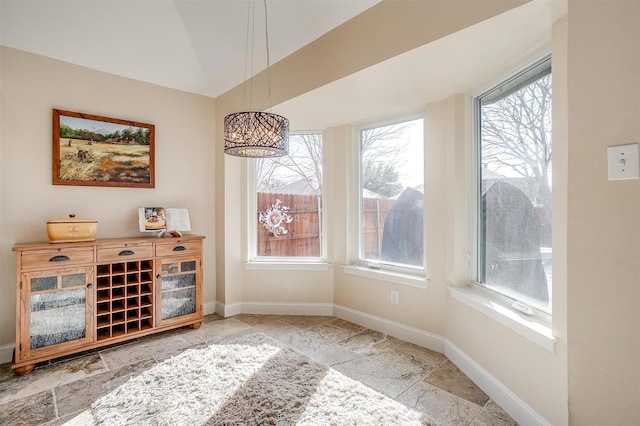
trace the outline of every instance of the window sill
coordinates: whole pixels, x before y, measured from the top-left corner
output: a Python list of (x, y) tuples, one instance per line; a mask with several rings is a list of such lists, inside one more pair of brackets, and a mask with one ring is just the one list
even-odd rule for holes
[(557, 340), (552, 333), (550, 321), (534, 316), (530, 316), (523, 314), (511, 307), (505, 304), (492, 299), (491, 296), (470, 287), (449, 287), (450, 293), (457, 300), (481, 312), (537, 344), (548, 351), (554, 354)]
[(345, 273), (379, 280), (402, 284), (424, 289), (428, 288), (428, 281), (426, 277), (378, 269), (369, 268), (364, 266), (352, 265), (342, 265)]
[(245, 270), (284, 270), (315, 271), (329, 271), (331, 264), (326, 262), (265, 262), (251, 261), (243, 263)]

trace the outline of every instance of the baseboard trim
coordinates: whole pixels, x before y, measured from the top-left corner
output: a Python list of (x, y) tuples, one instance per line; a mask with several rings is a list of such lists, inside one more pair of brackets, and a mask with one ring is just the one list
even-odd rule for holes
[(314, 303), (282, 303), (260, 302), (244, 302), (232, 304), (226, 304), (219, 302), (206, 304), (203, 308), (204, 314), (215, 313), (226, 318), (240, 314), (254, 314), (277, 315), (303, 315), (326, 316), (333, 316), (334, 304)]
[(316, 303), (279, 303), (257, 302), (242, 302), (242, 313), (249, 314), (293, 315), (303, 315), (326, 316), (334, 316), (334, 304)]
[(334, 315), (339, 318), (389, 335), (444, 354), (445, 344), (445, 339), (441, 336), (389, 320), (369, 314), (339, 305), (334, 305)]
[(493, 400), (499, 405), (520, 425), (550, 425), (550, 423), (546, 420), (482, 367), (459, 348), (449, 340), (445, 339), (445, 347), (444, 354), (462, 371), (472, 380)]
[(12, 362), (13, 358), (13, 354), (15, 346), (14, 344), (8, 344), (6, 345), (0, 346), (0, 364), (8, 363)]
[(225, 318), (237, 315), (242, 313), (242, 303), (229, 304), (225, 304), (220, 302), (215, 302), (215, 313)]
[(203, 303), (203, 315), (208, 315), (213, 314), (218, 312), (217, 307), (218, 303), (216, 302), (209, 302), (207, 303)]

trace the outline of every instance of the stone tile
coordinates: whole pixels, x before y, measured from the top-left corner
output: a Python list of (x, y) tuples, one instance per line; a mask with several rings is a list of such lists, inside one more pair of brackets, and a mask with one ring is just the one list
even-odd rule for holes
[(283, 319), (286, 315), (268, 315), (246, 314), (240, 314), (232, 317), (232, 318), (237, 319), (248, 324), (253, 326), (262, 324), (269, 323)]
[(445, 362), (448, 358), (443, 354), (420, 346), (410, 343), (406, 342), (397, 347), (399, 351), (404, 352), (414, 357), (424, 363), (433, 366), (434, 368), (439, 366)]
[(33, 395), (4, 404), (0, 405), (0, 424), (4, 426), (21, 425), (36, 425), (45, 423), (56, 419), (56, 410), (54, 397), (52, 390), (48, 390)]
[(335, 317), (325, 316), (318, 316), (296, 315), (292, 315), (290, 316), (284, 316), (280, 320), (287, 324), (295, 327), (301, 329), (308, 329), (327, 322), (332, 320)]
[(253, 332), (261, 332), (285, 344), (293, 349), (310, 357), (314, 358), (315, 354), (320, 353), (326, 348), (330, 346), (333, 340), (339, 339), (345, 331), (336, 327), (331, 326), (327, 327), (323, 324), (308, 330), (302, 330), (293, 326), (280, 321), (258, 325), (253, 328)]
[(489, 398), (483, 391), (450, 361), (447, 360), (430, 374), (425, 381), (430, 384), (483, 407), (489, 399)]
[(397, 397), (418, 382), (422, 380), (433, 370), (432, 366), (424, 364), (410, 355), (396, 350), (388, 350), (372, 356), (361, 356), (339, 364), (333, 364), (332, 368), (381, 392), (393, 398)]
[(272, 337), (285, 344), (293, 349), (306, 355), (308, 355), (331, 343), (321, 336), (320, 334), (312, 332), (309, 330), (302, 330), (286, 324), (282, 323), (279, 326), (274, 323), (272, 327), (269, 327), (265, 332), (263, 326), (253, 328), (255, 332), (264, 332), (271, 337)]
[(127, 341), (114, 343), (112, 344), (106, 345), (96, 349), (91, 349), (62, 356), (48, 361), (44, 361), (41, 366), (38, 364), (36, 368), (43, 366), (66, 361), (85, 356), (92, 355), (105, 350), (119, 347), (131, 344), (132, 343), (140, 341), (137, 337)]
[(166, 354), (174, 351), (179, 348), (183, 348), (191, 345), (183, 337), (177, 334), (169, 333), (171, 334), (158, 335), (140, 340), (136, 342), (99, 352), (109, 368), (116, 368), (120, 366), (155, 357), (157, 358), (165, 358)]
[[(45, 424), (52, 426), (63, 425), (67, 426), (93, 424), (94, 420), (90, 411), (91, 403), (157, 362), (191, 349), (198, 349), (214, 343), (231, 342), (246, 335), (261, 332), (325, 365), (333, 368), (433, 418), (437, 424), (514, 425), (514, 421), (441, 354), (334, 317), (266, 315), (241, 315), (226, 319), (215, 314), (205, 316), (199, 329), (182, 328), (145, 337), (92, 352), (74, 355), (39, 365), (30, 375), (14, 376), (9, 364), (0, 365), (0, 424)], [(59, 406), (56, 418), (55, 400)]]
[(68, 415), (67, 415), (47, 424), (46, 426), (83, 426), (96, 425), (97, 423), (90, 409), (86, 409), (86, 410)]
[(335, 319), (329, 321), (328, 323), (335, 326), (358, 333), (365, 330), (366, 328), (339, 318), (335, 318)]
[(252, 328), (253, 332), (261, 332), (281, 341), (285, 342), (288, 338), (287, 336), (290, 334), (295, 334), (300, 332), (300, 330), (296, 328), (281, 321), (274, 321), (255, 325)]
[(216, 313), (212, 313), (214, 314), (211, 314), (203, 316), (203, 323), (207, 323), (224, 319), (225, 318), (221, 316)]
[(54, 390), (58, 411), (58, 416), (63, 417), (88, 409), (94, 401), (112, 391), (124, 383), (132, 377), (155, 365), (155, 360), (151, 359), (148, 359), (131, 364), (128, 364), (116, 369), (105, 372), (80, 380), (55, 388)]
[(478, 416), (474, 420), (471, 424), (471, 426), (516, 426), (517, 424), (500, 406), (490, 399)]
[(219, 341), (219, 340), (234, 336), (251, 332), (254, 328), (239, 320), (234, 318), (227, 319), (222, 319), (215, 321), (203, 323), (199, 329), (186, 329), (178, 335), (190, 346), (198, 343)]
[(83, 356), (58, 362), (34, 369), (31, 373), (21, 376), (16, 375), (13, 379), (0, 384), (0, 403), (4, 403), (38, 393), (68, 383), (88, 377), (107, 370), (107, 366), (102, 360), (99, 354), (94, 352)]
[(368, 329), (337, 343), (357, 353), (370, 356), (375, 355), (401, 345), (403, 341), (376, 331)]
[(307, 330), (305, 330), (308, 334), (317, 336), (318, 341), (324, 343), (329, 344), (344, 340), (358, 333), (357, 332), (336, 326), (329, 323), (323, 323), (323, 324), (313, 327)]
[(434, 421), (438, 425), (469, 425), (483, 407), (479, 406), (464, 399), (429, 384), (423, 381), (421, 381), (398, 397), (397, 401), (405, 405), (410, 408), (423, 413)]
[[(160, 363), (168, 360), (173, 357), (178, 356), (190, 350), (199, 351), (207, 348), (212, 345), (219, 344), (225, 344), (226, 340), (221, 341), (216, 343), (207, 342), (198, 344), (184, 348), (177, 349), (172, 353), (167, 353), (167, 357), (156, 359), (157, 362)], [(228, 339), (231, 340), (233, 339)]]
[(314, 350), (307, 352), (307, 355), (314, 360), (327, 366), (332, 367), (351, 362), (363, 357), (364, 356), (337, 345), (333, 344), (331, 345), (324, 345), (319, 347)]
[(11, 367), (11, 363), (6, 363), (4, 364), (0, 364), (0, 383), (10, 380), (14, 378), (15, 374), (12, 368)]

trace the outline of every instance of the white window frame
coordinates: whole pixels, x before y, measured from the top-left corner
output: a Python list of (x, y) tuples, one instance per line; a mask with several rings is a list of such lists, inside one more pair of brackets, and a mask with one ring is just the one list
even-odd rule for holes
[(470, 154), (468, 157), (470, 174), (468, 198), (470, 208), (469, 223), (469, 278), (469, 287), (450, 287), (450, 293), (453, 298), (485, 314), (499, 323), (523, 336), (549, 352), (554, 353), (558, 340), (553, 333), (553, 321), (551, 312), (532, 308), (532, 312), (525, 309), (518, 305), (514, 299), (504, 295), (475, 282), (479, 269), (479, 258), (478, 254), (479, 240), (479, 181), (480, 137), (479, 132), (478, 111), (476, 111), (477, 99), (497, 86), (541, 62), (548, 60), (551, 56), (549, 49), (542, 49), (536, 54), (531, 56), (516, 67), (507, 70), (481, 89), (473, 92), (469, 95), (470, 126), (468, 136), (468, 145)]
[(508, 69), (490, 79), (484, 86), (470, 92), (468, 96), (468, 109), (471, 113), (468, 123), (467, 144), (469, 155), (467, 159), (468, 169), (472, 171), (469, 175), (467, 198), (469, 207), (468, 225), (469, 229), (469, 239), (468, 266), (469, 286), (463, 287), (450, 287), (449, 292), (453, 298), (482, 313), (548, 351), (554, 354), (558, 340), (553, 334), (553, 320), (551, 312), (533, 309), (533, 314), (525, 313), (518, 309), (514, 308), (514, 299), (502, 295), (474, 281), (478, 270), (478, 257), (475, 252), (478, 246), (477, 221), (479, 217), (477, 190), (479, 173), (475, 172), (480, 157), (478, 139), (479, 141), (477, 116), (474, 110), (475, 99), (506, 81), (510, 78), (544, 60), (551, 58), (550, 46), (543, 46), (537, 51)]
[[(362, 207), (361, 140), (362, 131), (379, 127), (383, 127), (419, 119), (423, 120), (423, 127), (426, 120), (423, 112), (420, 112), (401, 116), (386, 120), (363, 123), (352, 128), (352, 170), (351, 177), (352, 181), (351, 192), (357, 200), (350, 204), (351, 211), (350, 220), (352, 224), (350, 256), (352, 260), (349, 264), (344, 265), (344, 271), (349, 274), (426, 289), (428, 285), (427, 271), (426, 238), (426, 213), (427, 197), (425, 184), (423, 219), (423, 266), (406, 266), (390, 263), (370, 261), (362, 258)], [(426, 182), (426, 162), (423, 155), (423, 182)], [(424, 130), (423, 132), (423, 146), (424, 144)]]
[(472, 133), (472, 180), (471, 189), (472, 199), (472, 227), (471, 284), (490, 293), (495, 293), (495, 299), (504, 305), (509, 304), (515, 309), (528, 315), (537, 315), (546, 320), (551, 318), (551, 298), (548, 309), (529, 304), (525, 301), (518, 299), (512, 295), (504, 293), (497, 289), (489, 287), (479, 282), (478, 278), (481, 274), (481, 267), (480, 260), (482, 248), (480, 246), (481, 241), (480, 232), (480, 186), (481, 141), (480, 126), (480, 99), (502, 86), (506, 86), (528, 74), (534, 74), (537, 68), (541, 71), (551, 67), (551, 58), (549, 54), (511, 73), (484, 91), (471, 98), (473, 115), (472, 120), (473, 124)]
[(258, 224), (256, 220), (258, 209), (257, 202), (256, 159), (248, 159), (247, 168), (247, 233), (248, 247), (247, 260), (244, 265), (246, 269), (283, 270), (328, 270), (330, 265), (327, 260), (327, 224), (326, 214), (327, 208), (325, 192), (326, 185), (325, 170), (326, 163), (325, 156), (324, 134), (320, 131), (293, 132), (292, 135), (321, 135), (323, 156), (322, 161), (323, 172), (322, 177), (322, 211), (319, 234), (321, 255), (317, 257), (289, 256), (257, 256), (257, 232)]

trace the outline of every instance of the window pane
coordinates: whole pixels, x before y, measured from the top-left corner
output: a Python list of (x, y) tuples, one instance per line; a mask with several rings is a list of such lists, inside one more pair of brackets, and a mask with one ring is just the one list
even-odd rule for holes
[(387, 126), (365, 129), (360, 134), (361, 207), (360, 228), (360, 258), (366, 261), (405, 266), (424, 267), (423, 242), (424, 157), (423, 120), (419, 119)]
[(30, 348), (34, 349), (83, 338), (86, 334), (86, 305), (85, 301), (86, 289), (69, 290), (38, 294), (32, 294), (30, 298)]
[(47, 276), (43, 277), (36, 277), (31, 279), (31, 292), (43, 291), (48, 290), (52, 290), (57, 288), (58, 280), (57, 276)]
[(66, 274), (61, 276), (62, 288), (67, 288), (72, 287), (83, 286), (87, 285), (87, 278), (86, 273), (78, 273), (74, 274)]
[(480, 135), (481, 139), (480, 170), (481, 179), (480, 212), (479, 283), (522, 301), (545, 309), (549, 308), (552, 271), (551, 258), (551, 170), (551, 73), (547, 63), (546, 73), (540, 74), (539, 67), (531, 72), (535, 79), (524, 75), (520, 77), (525, 83), (508, 90), (498, 96), (494, 94), (480, 99)]
[(287, 257), (322, 257), (322, 134), (296, 134), (290, 136), (288, 156), (256, 160), (256, 175), (257, 201), (256, 224), (257, 229), (256, 248), (256, 256)]

